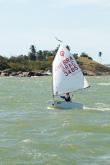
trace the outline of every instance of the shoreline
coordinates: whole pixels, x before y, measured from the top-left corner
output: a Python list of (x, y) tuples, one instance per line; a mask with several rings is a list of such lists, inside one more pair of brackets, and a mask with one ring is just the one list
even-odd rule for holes
[[(26, 71), (28, 72), (18, 71), (19, 72), (15, 71), (11, 71), (3, 70), (5, 71), (0, 71), (0, 77), (27, 77), (42, 76), (51, 76), (52, 74), (52, 72), (50, 70), (46, 71), (41, 70), (39, 71)], [(110, 74), (110, 72), (101, 72), (97, 71), (95, 72), (87, 70), (83, 70), (82, 73), (83, 71), (84, 76), (107, 76), (105, 75), (109, 76)]]

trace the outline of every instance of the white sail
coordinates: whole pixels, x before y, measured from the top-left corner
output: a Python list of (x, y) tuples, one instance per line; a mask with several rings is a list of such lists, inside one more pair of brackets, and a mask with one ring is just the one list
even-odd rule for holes
[(59, 48), (57, 53), (53, 62), (53, 94), (56, 95), (60, 95), (68, 92), (77, 91), (77, 90), (85, 88), (89, 86), (87, 81), (83, 75), (83, 74), (77, 63), (75, 59), (68, 49), (62, 43)]

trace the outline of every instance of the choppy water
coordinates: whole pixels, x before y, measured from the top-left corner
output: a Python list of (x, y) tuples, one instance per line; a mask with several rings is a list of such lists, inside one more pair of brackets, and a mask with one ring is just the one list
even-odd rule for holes
[(51, 77), (38, 77), (28, 78), (4, 77), (0, 78), (0, 165), (67, 165), (110, 165), (110, 76), (106, 77), (86, 77), (91, 85), (91, 88), (81, 91), (75, 92), (75, 100), (83, 103), (85, 108), (82, 110), (52, 110), (47, 108), (47, 104), (48, 100), (51, 100), (51, 84), (52, 80)]

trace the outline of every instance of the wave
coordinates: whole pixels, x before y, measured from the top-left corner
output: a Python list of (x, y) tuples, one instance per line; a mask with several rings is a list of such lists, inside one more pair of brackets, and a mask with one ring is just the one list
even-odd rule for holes
[(103, 111), (110, 111), (110, 108), (106, 108), (94, 107), (84, 107), (82, 108), (86, 110), (90, 110)]
[(90, 110), (103, 111), (110, 111), (110, 105), (107, 105), (103, 103), (96, 103), (94, 107), (89, 107), (85, 106), (82, 108), (86, 110)]
[(31, 139), (25, 139), (20, 142), (28, 143), (32, 142)]
[(110, 86), (110, 83), (98, 83), (98, 85), (105, 86)]

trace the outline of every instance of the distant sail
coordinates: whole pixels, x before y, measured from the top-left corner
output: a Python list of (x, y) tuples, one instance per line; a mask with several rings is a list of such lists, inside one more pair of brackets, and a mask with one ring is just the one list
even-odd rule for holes
[(74, 57), (66, 47), (62, 43), (59, 48), (57, 53), (53, 62), (52, 70), (53, 74), (53, 94), (56, 95), (60, 95), (69, 92), (76, 91), (80, 89), (87, 88), (89, 85), (77, 63)]

